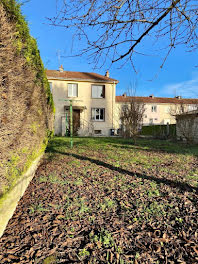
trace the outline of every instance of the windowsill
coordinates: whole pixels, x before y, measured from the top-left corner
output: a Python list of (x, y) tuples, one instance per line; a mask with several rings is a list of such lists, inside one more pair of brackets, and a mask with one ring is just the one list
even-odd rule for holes
[(91, 97), (91, 99), (105, 99), (105, 97), (103, 98), (95, 98)]
[(91, 120), (91, 122), (105, 122), (105, 120)]

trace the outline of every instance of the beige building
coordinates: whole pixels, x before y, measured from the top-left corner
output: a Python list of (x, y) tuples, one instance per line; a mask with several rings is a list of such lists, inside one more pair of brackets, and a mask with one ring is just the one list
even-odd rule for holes
[(74, 135), (85, 136), (110, 136), (112, 128), (116, 132), (121, 127), (120, 114), (122, 110), (132, 99), (136, 101), (144, 104), (145, 110), (142, 125), (176, 124), (176, 120), (175, 115), (179, 113), (181, 107), (185, 106), (185, 111), (190, 111), (196, 109), (198, 105), (198, 99), (182, 99), (181, 97), (171, 98), (149, 96), (147, 97), (129, 97), (125, 94), (122, 96), (116, 96), (116, 87), (118, 80), (110, 78), (108, 70), (104, 76), (96, 73), (78, 72), (64, 71), (62, 67), (58, 70), (47, 70), (47, 75), (50, 85), (56, 109), (54, 129), (55, 131), (55, 135), (65, 135), (67, 127), (69, 131), (70, 110), (69, 109), (70, 103), (72, 100), (73, 116), (73, 125)]
[(69, 129), (69, 117), (70, 113), (69, 109), (70, 101), (72, 101), (73, 109), (73, 129), (75, 135), (84, 136), (90, 136), (97, 135), (110, 136), (110, 130), (114, 128), (115, 95), (117, 80), (110, 78), (108, 70), (104, 76), (95, 73), (79, 72), (64, 71), (62, 67), (60, 67), (59, 71), (53, 70), (47, 70), (47, 75), (53, 96), (56, 111), (55, 116), (55, 122), (54, 126), (55, 130), (55, 135), (65, 135), (67, 126)]
[(116, 104), (118, 109), (120, 109), (116, 111), (120, 111), (121, 108), (122, 110), (123, 105), (127, 105), (130, 101), (131, 100), (135, 100), (136, 102), (143, 103), (145, 109), (143, 121), (142, 120), (143, 125), (163, 125), (168, 123), (169, 124), (176, 124), (176, 118), (174, 117), (182, 111), (186, 112), (194, 110), (198, 108), (198, 99), (183, 99), (179, 96), (174, 98), (159, 97), (155, 97), (151, 95), (147, 97), (129, 97), (124, 94), (123, 96), (116, 96)]

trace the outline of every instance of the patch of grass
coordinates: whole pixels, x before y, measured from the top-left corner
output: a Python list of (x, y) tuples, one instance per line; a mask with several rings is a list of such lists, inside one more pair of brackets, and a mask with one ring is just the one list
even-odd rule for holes
[(41, 203), (38, 204), (36, 204), (29, 207), (29, 213), (32, 214), (36, 212), (36, 211), (39, 212), (44, 212), (48, 211), (48, 209), (42, 206), (44, 205)]
[(43, 261), (43, 264), (56, 264), (57, 263), (57, 259), (56, 256), (52, 255), (48, 257)]
[(112, 236), (112, 235), (108, 230), (102, 229), (101, 232), (96, 233), (98, 234), (94, 234), (94, 232), (91, 232), (89, 235), (91, 241), (95, 242), (95, 244), (96, 244), (98, 248), (104, 247), (105, 248), (110, 248), (114, 246), (115, 244), (115, 242)]
[(84, 249), (80, 249), (78, 255), (80, 258), (80, 260), (83, 256), (83, 258), (89, 256), (90, 256), (90, 252), (85, 248)]

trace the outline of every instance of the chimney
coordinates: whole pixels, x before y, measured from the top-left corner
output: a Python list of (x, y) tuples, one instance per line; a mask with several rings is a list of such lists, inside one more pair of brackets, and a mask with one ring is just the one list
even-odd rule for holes
[(62, 72), (64, 71), (63, 65), (62, 64), (59, 68), (59, 71)]
[(154, 95), (152, 94), (148, 96), (151, 98), (154, 98)]
[(126, 97), (127, 96), (125, 92), (122, 96), (126, 98)]
[(104, 76), (109, 78), (110, 74), (109, 75), (109, 70), (107, 70), (105, 74), (106, 75)]

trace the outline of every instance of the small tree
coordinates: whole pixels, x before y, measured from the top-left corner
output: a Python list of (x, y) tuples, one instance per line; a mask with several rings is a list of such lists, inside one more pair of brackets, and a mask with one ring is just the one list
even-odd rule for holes
[(136, 140), (136, 138), (140, 130), (142, 125), (143, 117), (145, 110), (145, 104), (139, 101), (138, 101), (137, 97), (131, 97), (133, 96), (126, 98), (128, 99), (126, 103), (123, 104), (121, 110), (120, 117), (122, 124), (123, 130), (122, 132), (124, 137), (127, 138), (133, 138), (135, 142)]

